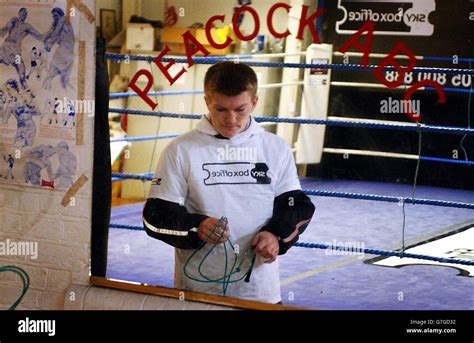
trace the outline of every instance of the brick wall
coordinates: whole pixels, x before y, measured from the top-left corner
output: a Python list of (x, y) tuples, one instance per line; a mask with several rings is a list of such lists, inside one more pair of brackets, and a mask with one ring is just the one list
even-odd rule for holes
[[(63, 307), (64, 295), (67, 288), (71, 283), (82, 284), (88, 284), (89, 270), (90, 244), (91, 184), (89, 180), (81, 190), (67, 206), (63, 207), (61, 203), (63, 192), (0, 184), (0, 242), (6, 243), (11, 242), (23, 242), (29, 245), (29, 250), (25, 250), (26, 254), (21, 255), (10, 250), (0, 256), (0, 265), (15, 265), (24, 269), (30, 275), (30, 288), (18, 309), (59, 309)], [(13, 273), (0, 273), (0, 308), (5, 309), (11, 305), (21, 291), (21, 279)], [(82, 147), (81, 169), (90, 179), (91, 163), (91, 144)], [(91, 120), (85, 121), (90, 124)]]

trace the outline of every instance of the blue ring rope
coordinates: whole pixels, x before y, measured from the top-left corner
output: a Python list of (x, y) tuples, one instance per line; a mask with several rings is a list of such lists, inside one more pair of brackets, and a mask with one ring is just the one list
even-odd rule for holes
[[(144, 141), (164, 139), (175, 138), (181, 134), (162, 134), (164, 135), (152, 136), (125, 137), (117, 139), (113, 139), (110, 141), (111, 143), (118, 142), (126, 142), (131, 141), (129, 142)], [(430, 161), (444, 163), (462, 164), (467, 165), (474, 165), (474, 161), (459, 160), (434, 157), (426, 156), (419, 156), (420, 160)]]
[(388, 256), (393, 256), (398, 257), (419, 259), (439, 262), (444, 263), (461, 264), (463, 265), (474, 266), (474, 261), (470, 261), (462, 259), (455, 259), (431, 256), (427, 255), (416, 254), (397, 251), (386, 250), (369, 248), (364, 248), (350, 247), (350, 248), (334, 246), (326, 244), (303, 242), (297, 242), (294, 246), (305, 248), (338, 250), (343, 251), (357, 252), (375, 255)]
[[(181, 95), (202, 94), (205, 92), (201, 90), (178, 90), (176, 91), (159, 91), (147, 92), (147, 96), (151, 97), (154, 96), (158, 96)], [(132, 97), (136, 97), (140, 96), (136, 93), (130, 92), (121, 92), (117, 93), (112, 93), (109, 95), (109, 99), (127, 98)], [(463, 93), (474, 93), (474, 90), (468, 89), (448, 87), (443, 87), (444, 92)], [(425, 90), (432, 91), (436, 91), (436, 89), (432, 87), (425, 87)]]
[[(431, 61), (441, 61), (450, 62), (452, 63), (454, 59), (451, 57), (446, 57), (428, 56), (421, 56), (422, 60)], [(474, 62), (474, 58), (457, 58), (458, 63), (459, 62), (463, 62), (468, 63)]]
[[(305, 248), (346, 251), (363, 253), (375, 255), (388, 256), (392, 256), (408, 258), (412, 258), (433, 261), (444, 263), (457, 264), (465, 265), (474, 266), (474, 261), (470, 261), (461, 259), (454, 259), (431, 256), (418, 254), (408, 253), (397, 251), (385, 250), (368, 248), (364, 248), (335, 246), (326, 244), (303, 242), (297, 242), (294, 246)], [(110, 223), (109, 227), (112, 228), (124, 229), (140, 231), (144, 231), (144, 228), (141, 226), (124, 224), (114, 223)]]
[[(202, 90), (178, 90), (176, 91), (155, 91), (147, 92), (147, 95), (151, 97), (152, 96), (179, 95), (198, 94), (202, 94), (205, 92)], [(135, 97), (140, 96), (136, 93), (130, 92), (121, 92), (117, 93), (112, 93), (109, 95), (109, 99), (126, 98), (131, 97)]]
[(425, 156), (420, 156), (420, 160), (430, 161), (444, 163), (464, 164), (465, 165), (474, 165), (474, 161), (461, 160), (449, 159), (433, 157)]
[[(442, 87), (445, 92), (463, 93), (474, 93), (474, 90), (468, 89), (459, 88), (447, 87)], [(424, 90), (435, 91), (436, 91), (436, 89), (432, 87), (428, 86), (424, 88), (426, 89)]]
[(442, 200), (431, 199), (427, 199), (408, 197), (399, 197), (378, 195), (358, 193), (343, 192), (327, 191), (321, 190), (303, 189), (303, 192), (308, 195), (328, 197), (345, 198), (349, 199), (366, 200), (386, 202), (399, 203), (401, 202), (414, 204), (436, 206), (456, 208), (474, 209), (474, 203), (470, 203), (458, 202)]
[(110, 140), (111, 143), (120, 142), (127, 142), (142, 141), (155, 140), (173, 138), (174, 138), (180, 135), (178, 134), (161, 134), (163, 135), (153, 136), (144, 136), (132, 137), (128, 137), (113, 139)]
[[(334, 120), (311, 119), (297, 118), (290, 118), (268, 117), (265, 116), (261, 117), (253, 117), (258, 122), (288, 123), (301, 124), (306, 124), (321, 125), (345, 127), (353, 127), (377, 129), (386, 129), (417, 132), (420, 130), (423, 132), (434, 132), (450, 134), (474, 135), (474, 129), (463, 128), (459, 127), (448, 127), (427, 125), (423, 125), (419, 128), (413, 125), (389, 124), (358, 121)], [(151, 116), (184, 119), (191, 119), (195, 120), (200, 119), (203, 115), (166, 112), (160, 112), (137, 110), (112, 108), (108, 112), (113, 113), (136, 115)]]
[[(237, 59), (244, 60), (257, 58), (261, 58), (260, 56), (250, 55), (225, 55), (221, 56), (214, 56), (210, 57), (198, 56), (193, 56), (192, 58), (197, 60), (202, 59), (217, 60), (215, 61), (226, 60), (233, 60)], [(431, 56), (419, 56), (422, 60), (431, 61), (443, 61), (453, 63), (454, 59), (453, 57)], [(463, 62), (467, 63), (474, 62), (474, 58), (470, 58), (458, 57), (457, 60), (459, 62)], [(116, 56), (130, 56), (128, 55), (123, 55), (117, 54), (107, 53), (105, 58), (112, 60)], [(133, 56), (140, 56), (149, 57), (143, 55), (130, 55)], [(109, 54), (111, 57), (110, 59)]]
[[(358, 193), (341, 192), (306, 189), (301, 190), (307, 195), (329, 197), (344, 198), (362, 200), (366, 200), (397, 203), (403, 202), (414, 204), (435, 206), (470, 209), (474, 209), (474, 203), (470, 203), (458, 202), (442, 200), (407, 197), (399, 197), (378, 195)], [(130, 179), (146, 181), (150, 181), (153, 177), (152, 173), (139, 174), (119, 173), (112, 173), (112, 177), (123, 179)]]
[(115, 181), (125, 180), (129, 179), (134, 180), (151, 181), (153, 178), (154, 173), (131, 174), (133, 173), (113, 173), (111, 174), (112, 178), (115, 178)]
[[(279, 68), (313, 68), (339, 70), (362, 71), (373, 71), (379, 66), (375, 65), (371, 65), (365, 66), (357, 64), (318, 64), (296, 63), (272, 62), (258, 62), (246, 61), (245, 63), (250, 66), (258, 67)], [(469, 69), (447, 68), (425, 67), (415, 67), (409, 72), (418, 73), (424, 72), (431, 73), (435, 73), (469, 75), (474, 75), (474, 70)], [(114, 61), (126, 61), (135, 60), (152, 62), (157, 56), (149, 56), (125, 55), (108, 53), (106, 55), (107, 59)], [(215, 64), (216, 59), (207, 57), (203, 58), (193, 58), (193, 62), (196, 64)], [(187, 58), (161, 58), (161, 62), (166, 62), (187, 63)], [(386, 71), (398, 71), (394, 66), (388, 66), (383, 69)], [(238, 58), (234, 56), (233, 60), (238, 60)]]

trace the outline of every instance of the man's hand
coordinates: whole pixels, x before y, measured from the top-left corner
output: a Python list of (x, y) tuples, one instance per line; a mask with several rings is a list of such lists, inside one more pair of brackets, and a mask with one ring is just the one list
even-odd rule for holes
[(279, 251), (279, 244), (278, 240), (276, 236), (270, 232), (266, 231), (261, 231), (255, 236), (252, 242), (252, 246), (254, 246), (254, 252), (260, 255), (265, 259), (264, 263), (271, 263), (275, 261), (278, 255)]
[(219, 219), (209, 217), (202, 221), (199, 226), (198, 232), (198, 236), (201, 240), (206, 241), (213, 244), (217, 244), (222, 243), (226, 241), (230, 234), (229, 235), (228, 227), (222, 228), (224, 227), (217, 227), (214, 231), (214, 229), (219, 223)]

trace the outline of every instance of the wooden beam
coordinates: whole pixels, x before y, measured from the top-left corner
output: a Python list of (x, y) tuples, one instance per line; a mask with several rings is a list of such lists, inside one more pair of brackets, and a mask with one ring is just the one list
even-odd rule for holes
[(241, 309), (264, 310), (307, 310), (307, 309), (300, 307), (284, 305), (278, 305), (249, 300), (196, 292), (156, 286), (152, 286), (132, 283), (124, 281), (111, 280), (106, 278), (93, 276), (89, 279), (91, 285), (116, 289), (133, 292), (151, 295), (155, 295), (165, 297), (179, 299), (186, 299), (186, 301), (191, 301), (204, 303)]

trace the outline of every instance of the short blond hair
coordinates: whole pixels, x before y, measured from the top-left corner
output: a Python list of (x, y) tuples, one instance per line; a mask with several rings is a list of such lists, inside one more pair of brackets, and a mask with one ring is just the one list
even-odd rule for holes
[(228, 96), (235, 96), (247, 91), (250, 91), (253, 96), (256, 96), (258, 83), (255, 71), (249, 66), (243, 63), (237, 63), (230, 61), (222, 61), (211, 66), (206, 73), (204, 81), (205, 96), (211, 97), (215, 93), (219, 93)]

